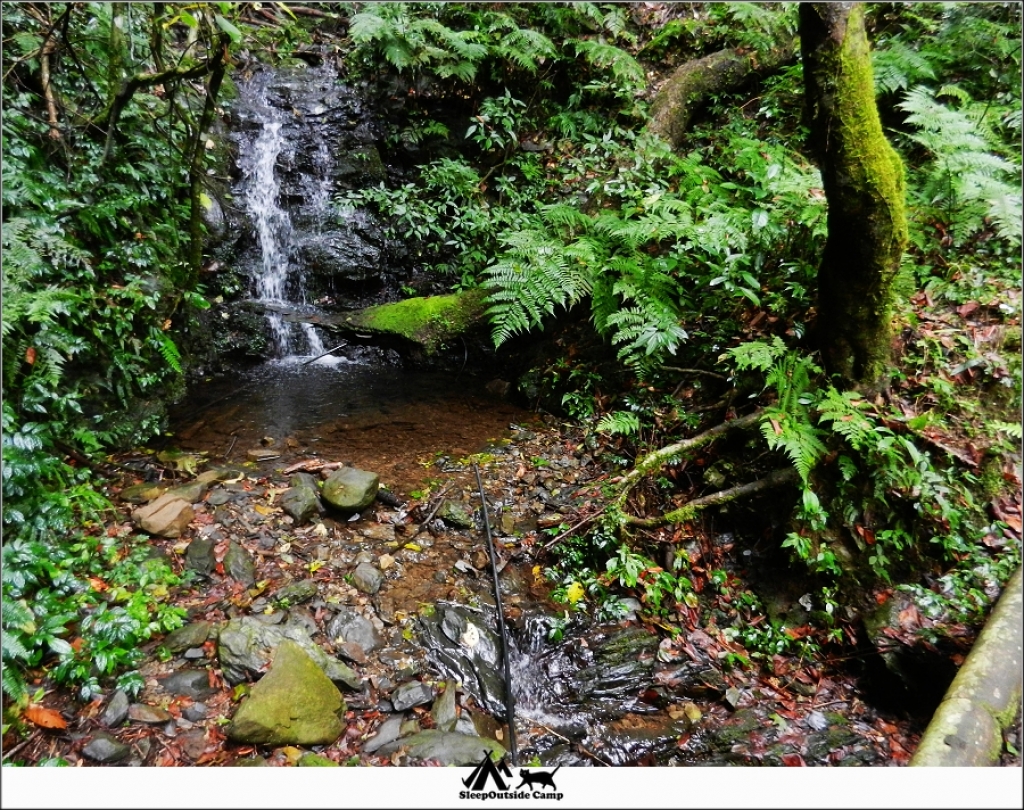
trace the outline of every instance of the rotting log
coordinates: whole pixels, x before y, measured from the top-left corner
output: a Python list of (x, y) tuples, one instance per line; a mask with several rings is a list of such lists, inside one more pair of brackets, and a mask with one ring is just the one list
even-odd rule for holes
[(1008, 582), (996, 606), (930, 722), (909, 765), (914, 766), (988, 766), (997, 763), (1002, 747), (1002, 732), (1014, 719), (1021, 707), (1022, 633), (1022, 570), (1018, 569)]
[(680, 147), (692, 117), (709, 96), (739, 88), (753, 76), (773, 72), (796, 57), (795, 40), (790, 39), (767, 51), (756, 52), (738, 49), (725, 49), (686, 63), (679, 67), (658, 91), (652, 104), (649, 131), (662, 137), (675, 149)]

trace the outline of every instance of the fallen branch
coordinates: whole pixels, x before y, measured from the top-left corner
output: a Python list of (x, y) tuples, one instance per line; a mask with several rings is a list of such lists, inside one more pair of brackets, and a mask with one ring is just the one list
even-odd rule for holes
[(444, 495), (451, 487), (455, 481), (450, 481), (438, 492), (438, 500), (433, 509), (431, 509), (424, 520), (420, 524), (411, 537), (410, 541), (420, 534), (444, 503)]
[(647, 455), (637, 463), (632, 471), (625, 476), (621, 483), (621, 489), (615, 501), (616, 506), (621, 510), (629, 493), (645, 477), (667, 465), (675, 462), (683, 455), (703, 447), (721, 436), (736, 429), (743, 429), (755, 425), (761, 418), (762, 410), (758, 409), (749, 415), (722, 423), (694, 437), (664, 447)]
[(607, 507), (603, 507), (596, 512), (584, 518), (568, 529), (562, 532), (551, 540), (546, 543), (542, 546), (542, 550), (547, 550), (566, 537), (588, 523), (593, 521), (606, 511)]
[(792, 467), (774, 471), (765, 477), (750, 483), (737, 486), (695, 499), (681, 507), (659, 516), (644, 518), (624, 515), (621, 520), (627, 524), (644, 528), (653, 528), (669, 523), (679, 523), (692, 520), (698, 512), (712, 506), (720, 505), (759, 493), (765, 490), (797, 482), (800, 474)]

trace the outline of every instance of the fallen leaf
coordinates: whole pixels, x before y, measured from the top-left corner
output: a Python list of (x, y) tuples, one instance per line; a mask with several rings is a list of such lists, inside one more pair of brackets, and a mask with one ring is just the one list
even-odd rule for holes
[(35, 705), (29, 705), (24, 712), (24, 717), (34, 724), (42, 728), (53, 729), (67, 729), (67, 722), (58, 711), (41, 706)]
[(25, 361), (30, 365), (34, 365), (36, 358), (36, 351), (34, 347), (27, 347), (25, 354)]
[(800, 754), (794, 753), (783, 754), (781, 758), (784, 765), (788, 767), (806, 767), (806, 764)]

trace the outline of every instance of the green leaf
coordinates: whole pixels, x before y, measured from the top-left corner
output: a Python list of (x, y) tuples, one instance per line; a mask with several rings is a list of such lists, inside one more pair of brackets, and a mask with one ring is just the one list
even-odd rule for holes
[(243, 35), (241, 31), (224, 17), (219, 14), (215, 16), (215, 21), (217, 25), (223, 32), (227, 34), (233, 43), (237, 44), (242, 41)]

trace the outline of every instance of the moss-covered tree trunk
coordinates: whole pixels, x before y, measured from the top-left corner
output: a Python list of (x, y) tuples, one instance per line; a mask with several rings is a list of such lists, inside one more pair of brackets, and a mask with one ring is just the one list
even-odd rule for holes
[(810, 3), (800, 6), (800, 34), (812, 152), (821, 169), (828, 206), (828, 237), (819, 273), (818, 318), (819, 344), (827, 370), (839, 376), (846, 385), (869, 391), (885, 387), (892, 360), (892, 308), (893, 284), (907, 240), (903, 168), (901, 161), (883, 134), (876, 105), (870, 51), (864, 25), (863, 9), (860, 3)]

